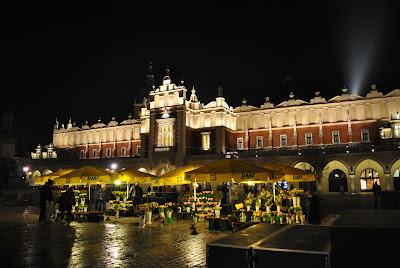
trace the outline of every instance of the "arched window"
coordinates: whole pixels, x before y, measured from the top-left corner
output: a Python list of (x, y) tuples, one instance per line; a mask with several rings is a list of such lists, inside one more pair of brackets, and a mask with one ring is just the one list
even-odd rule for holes
[(398, 169), (394, 172), (393, 180), (394, 182), (394, 190), (400, 190), (400, 168)]
[(334, 169), (329, 175), (329, 192), (341, 192), (341, 187), (343, 192), (347, 192), (347, 177), (345, 173), (342, 170), (338, 169)]
[(380, 184), (380, 180), (379, 173), (373, 169), (371, 168), (367, 168), (361, 172), (360, 179), (361, 187), (361, 191), (372, 191), (374, 183), (377, 183), (379, 186)]

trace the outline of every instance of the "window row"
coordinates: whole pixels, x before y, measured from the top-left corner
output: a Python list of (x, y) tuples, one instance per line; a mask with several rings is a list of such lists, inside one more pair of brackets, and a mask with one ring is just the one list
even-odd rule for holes
[[(341, 142), (340, 139), (340, 135), (339, 131), (333, 131), (332, 134), (332, 142), (333, 144), (337, 144)], [(366, 129), (362, 129), (361, 134), (361, 141), (364, 142), (368, 142), (369, 140), (369, 131)], [(312, 133), (306, 133), (305, 136), (305, 145), (312, 145), (313, 143)], [(262, 148), (264, 147), (263, 142), (263, 136), (257, 136), (256, 139), (256, 148)], [(281, 136), (280, 134), (280, 146), (283, 147), (287, 146), (287, 136), (286, 134), (282, 134)], [(237, 138), (237, 149), (244, 149), (243, 138)], [(203, 151), (205, 144), (203, 140), (203, 142)]]
[[(92, 152), (92, 158), (98, 158), (100, 157), (98, 149), (93, 149)], [(127, 151), (125, 147), (121, 147), (121, 153), (120, 157), (126, 157), (127, 155)], [(108, 157), (112, 157), (112, 149), (107, 147), (105, 157), (110, 158)], [(80, 153), (80, 159), (85, 159), (86, 157), (85, 150), (81, 150)], [(140, 156), (140, 150), (141, 146), (137, 146), (137, 151), (136, 155)]]

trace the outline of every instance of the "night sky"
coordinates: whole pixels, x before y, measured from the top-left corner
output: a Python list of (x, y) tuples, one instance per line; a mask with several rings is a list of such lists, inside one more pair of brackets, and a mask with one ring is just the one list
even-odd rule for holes
[(260, 106), (268, 95), (275, 106), (288, 98), (291, 90), (297, 99), (310, 100), (318, 90), (327, 99), (340, 94), (342, 86), (346, 85), (352, 94), (367, 95), (373, 82), (385, 94), (400, 87), (399, 24), (395, 17), (394, 7), (381, 1), (367, 4), (362, 2), (320, 6), (298, 0), (296, 4), (274, 5), (267, 3), (255, 6), (249, 1), (226, 5), (198, 1), (175, 4), (171, 2), (138, 4), (134, 0), (131, 4), (110, 2), (106, 5), (82, 3), (87, 1), (61, 3), (39, 4), (20, 1), (7, 7), (3, 25), (3, 70), (6, 69), (1, 101), (1, 112), (11, 111), (15, 113), (14, 134), (24, 142), (47, 144), (52, 141), (52, 130), (56, 116), (60, 123), (67, 124), (70, 117), (80, 126), (87, 120), (91, 126), (100, 116), (106, 125), (114, 115), (119, 123), (124, 120), (133, 109), (132, 105), (144, 86), (149, 60), (153, 62), (156, 86), (160, 85), (168, 65), (172, 81), (179, 85), (183, 77), (190, 97), (190, 89), (195, 86), (199, 100), (206, 104), (215, 99), (218, 93), (217, 88), (222, 85), (227, 103), (234, 107), (239, 106), (243, 98), (247, 99), (249, 105)]

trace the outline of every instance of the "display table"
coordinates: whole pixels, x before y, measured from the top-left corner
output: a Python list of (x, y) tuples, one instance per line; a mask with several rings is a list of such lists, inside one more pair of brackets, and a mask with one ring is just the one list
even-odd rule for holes
[(211, 230), (215, 229), (216, 230), (226, 231), (224, 230), (232, 229), (231, 223), (228, 218), (208, 218), (209, 225), (209, 229)]
[(207, 243), (207, 267), (211, 268), (214, 267), (248, 267), (249, 261), (250, 261), (249, 256), (251, 256), (251, 249), (252, 245), (270, 235), (287, 227), (287, 225), (273, 224), (258, 224), (253, 226), (232, 234), (223, 238), (218, 239), (212, 242)]

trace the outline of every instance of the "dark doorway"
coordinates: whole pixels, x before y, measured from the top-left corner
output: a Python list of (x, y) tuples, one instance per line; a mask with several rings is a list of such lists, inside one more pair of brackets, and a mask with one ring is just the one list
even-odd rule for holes
[(347, 177), (345, 173), (342, 170), (336, 169), (332, 171), (329, 176), (329, 192), (340, 192), (341, 190), (341, 185), (343, 188), (343, 192), (347, 192)]

